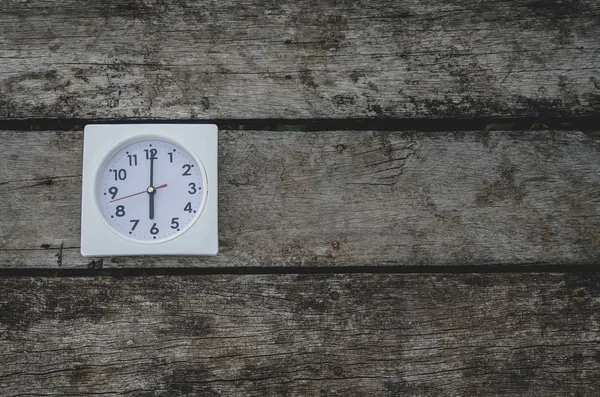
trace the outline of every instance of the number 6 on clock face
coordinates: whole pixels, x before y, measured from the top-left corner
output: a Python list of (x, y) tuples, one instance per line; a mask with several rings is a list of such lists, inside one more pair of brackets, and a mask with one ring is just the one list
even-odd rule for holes
[(117, 149), (107, 160), (101, 169), (97, 180), (96, 197), (103, 216), (109, 225), (126, 238), (142, 241), (160, 241), (177, 236), (191, 224), (203, 208), (205, 184), (203, 166), (188, 152), (180, 146), (166, 140), (142, 138), (128, 143)]

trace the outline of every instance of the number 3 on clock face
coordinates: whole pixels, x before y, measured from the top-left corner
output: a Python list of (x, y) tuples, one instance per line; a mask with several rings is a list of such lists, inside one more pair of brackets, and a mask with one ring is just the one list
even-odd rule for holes
[(119, 147), (109, 156), (100, 169), (97, 179), (96, 198), (101, 212), (106, 222), (124, 238), (142, 242), (161, 242), (174, 238), (185, 231), (201, 213), (206, 199), (205, 169), (190, 153), (180, 146), (167, 140), (148, 138), (138, 138)]

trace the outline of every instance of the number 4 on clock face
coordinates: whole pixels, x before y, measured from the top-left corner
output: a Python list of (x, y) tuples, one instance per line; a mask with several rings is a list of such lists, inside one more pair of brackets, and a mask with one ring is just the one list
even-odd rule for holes
[(129, 239), (143, 241), (159, 241), (172, 238), (183, 232), (197, 217), (203, 205), (205, 185), (203, 168), (190, 153), (178, 145), (167, 140), (151, 139), (141, 139), (129, 143), (116, 151), (105, 163), (98, 180), (97, 198), (103, 215), (108, 223), (119, 233)]

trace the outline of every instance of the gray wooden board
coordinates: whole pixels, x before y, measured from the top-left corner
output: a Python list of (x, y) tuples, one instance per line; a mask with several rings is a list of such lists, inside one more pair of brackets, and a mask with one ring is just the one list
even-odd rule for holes
[(516, 132), (363, 132), (347, 131), (313, 132), (223, 131), (219, 133), (219, 257), (145, 257), (90, 259), (79, 255), (82, 139), (81, 132), (1, 132), (0, 137), (3, 153), (0, 157), (0, 267), (123, 267), (232, 266), (298, 266), (524, 264), (597, 264), (600, 258), (600, 134), (593, 132), (520, 131)]
[(217, 1), (176, 0), (77, 1), (73, 0), (39, 1), (4, 0), (0, 4), (0, 119), (61, 118), (107, 119), (126, 118), (192, 119), (402, 117), (442, 118), (447, 117), (597, 114), (600, 109), (600, 3), (594, 0), (562, 1), (501, 0), (497, 1), (459, 0), (454, 2), (411, 0), (391, 2), (383, 0), (337, 1), (284, 0)]
[(138, 396), (359, 396), (597, 396), (600, 385), (600, 279), (598, 274), (543, 274), (363, 275), (295, 275), (92, 278), (0, 278), (0, 388), (3, 396), (125, 395)]

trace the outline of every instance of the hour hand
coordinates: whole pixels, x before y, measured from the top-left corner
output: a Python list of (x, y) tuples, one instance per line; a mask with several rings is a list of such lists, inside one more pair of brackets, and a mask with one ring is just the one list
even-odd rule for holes
[(152, 221), (154, 218), (154, 192), (151, 192), (149, 196), (149, 217)]

